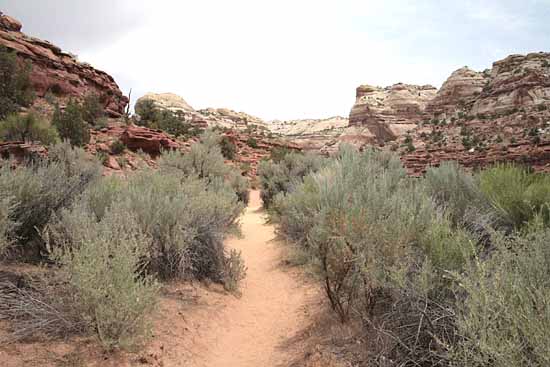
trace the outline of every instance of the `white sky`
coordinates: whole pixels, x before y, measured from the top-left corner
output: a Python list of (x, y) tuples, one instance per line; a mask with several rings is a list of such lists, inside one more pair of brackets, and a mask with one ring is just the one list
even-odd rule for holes
[(26, 33), (50, 40), (114, 76), (125, 93), (133, 87), (134, 98), (147, 92), (171, 92), (181, 95), (195, 108), (227, 107), (269, 119), (319, 118), (337, 115), (347, 116), (354, 101), (356, 87), (361, 84), (388, 85), (398, 82), (440, 85), (452, 71), (465, 65), (481, 70), (511, 53), (550, 50), (550, 0), (455, 1), (287, 0), (199, 0), (195, 1), (145, 0), (0, 0), (0, 9), (22, 20)]

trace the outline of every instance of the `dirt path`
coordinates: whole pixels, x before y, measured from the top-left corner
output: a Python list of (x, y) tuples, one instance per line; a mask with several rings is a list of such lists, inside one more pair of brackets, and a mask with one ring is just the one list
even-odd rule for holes
[(242, 238), (229, 239), (227, 246), (240, 250), (248, 268), (247, 275), (242, 288), (242, 296), (238, 298), (228, 297), (227, 303), (212, 320), (216, 325), (217, 332), (206, 354), (201, 357), (197, 366), (215, 366), (256, 367), (283, 366), (288, 364), (291, 357), (283, 346), (286, 340), (302, 329), (307, 318), (307, 305), (312, 295), (305, 285), (297, 282), (296, 275), (282, 268), (282, 247), (274, 242), (274, 227), (265, 223), (265, 216), (261, 209), (261, 202), (258, 191), (252, 191), (249, 205), (242, 219)]
[(247, 276), (242, 285), (240, 297), (230, 295), (217, 285), (205, 286), (201, 284), (183, 283), (165, 284), (154, 322), (154, 335), (147, 347), (134, 354), (123, 354), (105, 355), (94, 344), (54, 342), (34, 343), (23, 343), (4, 350), (0, 345), (0, 355), (9, 367), (32, 366), (57, 366), (128, 367), (140, 366), (163, 367), (288, 367), (297, 355), (301, 355), (301, 344), (294, 342), (311, 323), (311, 314), (320, 300), (317, 286), (306, 280), (299, 269), (284, 265), (284, 247), (274, 241), (274, 226), (265, 223), (266, 218), (261, 206), (259, 192), (253, 190), (249, 206), (241, 219), (242, 237), (228, 239), (227, 246), (241, 251), (247, 267)]

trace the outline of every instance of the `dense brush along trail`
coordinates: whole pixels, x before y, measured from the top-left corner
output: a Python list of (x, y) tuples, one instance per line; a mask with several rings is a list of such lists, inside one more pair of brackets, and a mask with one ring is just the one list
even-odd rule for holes
[[(284, 246), (275, 241), (274, 227), (266, 222), (266, 217), (258, 191), (253, 191), (247, 208), (241, 219), (242, 236), (229, 238), (226, 244), (229, 248), (241, 250), (247, 269), (247, 275), (241, 285), (240, 296), (222, 295), (218, 292), (204, 292), (196, 298), (198, 305), (192, 307), (190, 314), (185, 314), (186, 310), (180, 311), (185, 322), (183, 326), (178, 327), (179, 322), (172, 324), (173, 320), (165, 319), (161, 320), (162, 326), (154, 349), (162, 348), (160, 359), (163, 366), (222, 367), (254, 367), (289, 366), (298, 353), (291, 340), (310, 324), (310, 306), (319, 302), (319, 294), (317, 288), (306, 281), (297, 269), (290, 268), (284, 264)], [(165, 305), (166, 311), (173, 313), (177, 303)]]

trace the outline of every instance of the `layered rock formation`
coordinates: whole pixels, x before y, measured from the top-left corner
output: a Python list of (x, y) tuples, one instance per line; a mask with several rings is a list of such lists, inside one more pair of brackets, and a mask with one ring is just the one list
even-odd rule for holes
[(161, 110), (166, 110), (178, 114), (183, 117), (186, 122), (189, 122), (196, 126), (201, 128), (218, 127), (242, 130), (253, 127), (262, 129), (266, 129), (266, 125), (264, 121), (254, 116), (242, 112), (238, 112), (225, 108), (209, 108), (198, 110), (193, 108), (181, 97), (172, 93), (154, 94), (156, 93), (149, 93), (139, 98), (136, 104), (136, 109), (139, 109), (139, 105), (151, 100), (155, 107)]
[(277, 120), (268, 122), (267, 126), (270, 132), (287, 139), (307, 150), (326, 150), (325, 146), (333, 146), (337, 138), (342, 135), (349, 124), (348, 119), (340, 116), (336, 116), (325, 119), (313, 119), (293, 120), (281, 121)]
[(193, 112), (194, 110), (183, 98), (175, 94), (171, 93), (149, 93), (139, 98), (136, 102), (135, 107), (137, 111), (140, 105), (148, 101), (152, 102), (156, 108), (170, 111), (174, 113), (180, 113)]
[(433, 99), (429, 101), (426, 107), (426, 112), (436, 116), (446, 118), (454, 115), (459, 111), (469, 110), (482, 91), (489, 81), (489, 77), (488, 72), (481, 73), (470, 69), (466, 66), (453, 72), (449, 78), (445, 81)]
[(356, 95), (356, 101), (350, 113), (349, 122), (350, 126), (360, 126), (365, 127), (381, 142), (393, 140), (407, 131), (415, 127), (417, 123), (424, 119), (426, 105), (436, 96), (437, 88), (428, 85), (424, 86), (419, 86), (399, 83), (392, 86), (384, 88), (363, 85), (357, 88)]
[(120, 117), (124, 112), (128, 100), (122, 93), (113, 78), (106, 73), (93, 68), (87, 64), (78, 62), (75, 56), (65, 52), (56, 46), (46, 41), (31, 37), (21, 32), (22, 26), (17, 20), (0, 13), (0, 46), (16, 51), (18, 58), (22, 61), (30, 61), (32, 65), (32, 71), (30, 76), (32, 84), (38, 97), (44, 97), (49, 91), (60, 97), (71, 97), (79, 99), (92, 93), (99, 95), (102, 102), (108, 114), (112, 117)]
[(512, 55), (502, 60), (495, 62), (491, 71), (488, 83), (475, 102), (471, 110), (472, 114), (492, 114), (505, 113), (516, 108), (537, 106), (543, 104), (547, 105), (550, 104), (550, 53), (544, 53), (531, 53), (527, 55)]
[[(467, 167), (481, 167), (502, 161), (510, 161), (528, 164), (537, 170), (550, 171), (550, 53), (541, 52), (524, 55), (513, 55), (494, 63), (492, 68), (483, 72), (477, 72), (464, 67), (453, 72), (440, 89), (399, 84), (386, 88), (380, 88), (364, 85), (357, 88), (357, 101), (350, 114), (350, 126), (338, 139), (338, 143), (349, 141), (358, 146), (374, 145), (400, 152), (404, 163), (413, 174), (421, 174), (431, 165), (436, 165), (445, 160), (456, 160)], [(352, 133), (346, 133), (361, 126), (365, 129)]]

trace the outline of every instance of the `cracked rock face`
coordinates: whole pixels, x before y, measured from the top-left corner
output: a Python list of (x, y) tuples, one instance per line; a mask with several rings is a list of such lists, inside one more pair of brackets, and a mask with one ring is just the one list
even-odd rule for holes
[(58, 47), (46, 41), (31, 37), (21, 32), (22, 26), (20, 22), (6, 15), (0, 14), (0, 45), (16, 52), (18, 57), (22, 61), (29, 61), (32, 65), (32, 71), (30, 76), (32, 84), (38, 97), (43, 97), (49, 92), (61, 97), (67, 97), (81, 99), (90, 94), (97, 94), (104, 106), (107, 113), (112, 117), (119, 117), (124, 113), (128, 100), (123, 94), (112, 77), (103, 71), (98, 70), (87, 64), (79, 62), (76, 57), (63, 51)]

